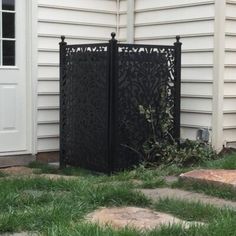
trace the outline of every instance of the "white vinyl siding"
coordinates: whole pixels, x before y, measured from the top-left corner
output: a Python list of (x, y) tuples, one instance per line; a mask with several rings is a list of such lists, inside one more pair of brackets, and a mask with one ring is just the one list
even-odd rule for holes
[[(215, 60), (216, 52), (215, 39), (217, 35), (216, 23), (216, 0), (135, 0), (134, 15), (134, 42), (141, 44), (174, 44), (176, 35), (180, 35), (183, 44), (182, 59), (181, 113), (181, 134), (183, 138), (195, 139), (197, 131), (201, 127), (208, 128), (211, 132), (215, 120), (216, 110), (213, 103), (216, 93), (213, 94), (215, 82), (216, 64)], [(127, 27), (130, 27), (127, 11), (127, 0), (38, 0), (38, 85), (37, 146), (37, 152), (59, 150), (59, 49), (60, 36), (65, 34), (68, 44), (107, 42), (110, 38), (111, 31), (117, 32), (117, 39), (121, 42), (127, 42)], [(224, 144), (236, 143), (236, 0), (221, 0), (226, 2), (225, 35), (224, 82), (223, 95), (220, 100), (223, 104), (223, 110), (218, 111), (224, 116), (219, 128), (223, 131), (222, 145), (218, 144), (218, 150)]]
[(233, 145), (235, 148), (236, 140), (236, 0), (228, 0), (226, 6), (226, 11), (225, 34), (225, 64), (224, 87), (224, 95), (223, 110), (224, 114), (223, 125), (223, 134), (225, 143), (229, 146)]
[(119, 41), (125, 43), (127, 40), (127, 19), (128, 21), (127, 16), (127, 1), (129, 0), (120, 0), (119, 3), (119, 26), (118, 24), (119, 31), (118, 35)]
[(214, 39), (214, 19), (215, 15), (214, 8), (214, 1), (208, 0), (148, 0), (135, 0), (135, 20), (134, 43), (157, 44), (173, 44), (175, 41), (175, 36), (180, 34), (183, 45), (182, 62), (182, 80), (181, 91), (182, 95), (181, 102), (181, 136), (184, 138), (196, 139), (196, 135), (197, 129), (203, 127), (211, 129), (212, 125), (213, 71)]
[(110, 38), (110, 33), (117, 30), (117, 0), (71, 0), (38, 0), (38, 91), (37, 108), (38, 106), (37, 125), (37, 152), (54, 151), (59, 149), (59, 44), (61, 35), (66, 35), (66, 40), (69, 44), (107, 42)]

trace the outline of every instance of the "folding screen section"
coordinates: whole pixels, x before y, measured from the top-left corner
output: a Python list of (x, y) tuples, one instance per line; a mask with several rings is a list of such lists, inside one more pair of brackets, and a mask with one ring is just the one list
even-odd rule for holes
[[(155, 135), (156, 140), (173, 138), (178, 140), (180, 136), (180, 100), (181, 44), (178, 37), (174, 45), (167, 46), (159, 45), (149, 45), (119, 44), (112, 32), (112, 38), (107, 44), (66, 45), (64, 36), (60, 45), (60, 162), (62, 166), (70, 165), (108, 173), (131, 167), (143, 160), (143, 144), (151, 135)], [(149, 109), (155, 119), (155, 125), (142, 113), (142, 109)]]

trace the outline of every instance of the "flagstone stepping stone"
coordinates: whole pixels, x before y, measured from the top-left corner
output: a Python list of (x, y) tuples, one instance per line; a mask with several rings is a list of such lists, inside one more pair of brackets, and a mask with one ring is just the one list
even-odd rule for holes
[(46, 194), (50, 194), (52, 196), (59, 196), (61, 197), (66, 196), (64, 197), (69, 196), (67, 195), (71, 193), (68, 191), (45, 191), (39, 190), (27, 189), (29, 190), (25, 190), (21, 193), (34, 197), (35, 198), (39, 198)]
[(131, 179), (130, 182), (135, 185), (142, 185), (143, 183), (143, 181), (138, 179)]
[(34, 233), (30, 232), (32, 233), (28, 232), (22, 232), (20, 233), (8, 233), (0, 234), (0, 236), (38, 236), (39, 234), (38, 233)]
[(181, 180), (189, 182), (202, 182), (215, 185), (217, 186), (221, 186), (223, 185), (231, 187), (235, 189), (236, 189), (236, 170), (205, 170), (201, 169), (199, 170), (195, 170), (185, 173), (181, 174), (180, 177)]
[(12, 167), (0, 169), (1, 172), (7, 175), (15, 175), (19, 176), (26, 175), (30, 175), (34, 174), (34, 173), (36, 169), (32, 169), (27, 167), (19, 166), (17, 167)]
[(67, 180), (75, 180), (79, 178), (76, 176), (70, 176), (55, 174), (41, 174), (37, 176), (52, 180), (62, 180), (60, 179)]
[[(1, 173), (6, 174), (6, 178), (10, 178), (15, 177), (13, 178), (24, 177), (29, 177), (34, 178), (41, 177), (52, 180), (64, 179), (65, 180), (74, 180), (78, 178), (77, 176), (71, 176), (55, 174), (40, 174), (42, 172), (38, 169), (34, 169), (26, 167), (22, 167), (22, 166), (20, 167), (13, 167), (0, 169)], [(37, 174), (38, 172), (39, 174)]]
[(142, 189), (138, 190), (140, 191), (147, 197), (154, 201), (158, 201), (161, 199), (169, 198), (172, 199), (177, 199), (186, 201), (191, 202), (199, 202), (203, 204), (208, 204), (221, 208), (225, 207), (236, 210), (236, 202), (222, 199), (215, 197), (214, 197), (199, 193), (177, 189), (167, 188), (158, 188), (154, 189)]
[(25, 190), (22, 192), (33, 197), (38, 198), (44, 195), (46, 193), (44, 191), (38, 190)]
[(139, 186), (143, 184), (143, 181), (135, 179), (129, 179), (131, 180), (123, 181), (118, 181), (120, 180), (114, 181), (101, 182), (94, 185), (99, 186), (108, 186), (106, 185), (118, 186), (130, 183), (131, 184), (138, 188)]
[(176, 176), (167, 176), (165, 177), (164, 178), (166, 183), (169, 184), (173, 184), (173, 183), (178, 181), (178, 177)]
[(124, 228), (128, 226), (134, 228), (141, 230), (150, 230), (154, 229), (163, 225), (176, 224), (180, 224), (184, 226), (182, 227), (188, 228), (192, 225), (204, 225), (200, 222), (191, 222), (182, 220), (175, 217), (169, 214), (154, 211), (150, 209), (141, 208), (135, 207), (122, 207), (120, 208), (101, 208), (89, 214), (86, 218), (89, 222), (98, 224), (102, 226), (108, 225), (117, 229)]

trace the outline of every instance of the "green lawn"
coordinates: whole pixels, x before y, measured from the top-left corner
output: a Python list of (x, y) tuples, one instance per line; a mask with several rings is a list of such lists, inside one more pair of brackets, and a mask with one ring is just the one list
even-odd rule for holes
[(210, 161), (206, 162), (204, 166), (205, 168), (218, 169), (236, 169), (236, 155), (235, 153), (231, 153), (231, 154), (226, 155), (221, 158), (218, 160)]
[[(41, 169), (35, 172), (53, 173), (78, 176), (77, 180), (50, 180), (38, 177), (30, 178), (4, 178), (6, 175), (0, 175), (0, 233), (11, 232), (37, 232), (41, 235), (84, 236), (134, 236), (138, 235), (147, 236), (165, 236), (169, 235), (178, 236), (236, 236), (236, 212), (229, 209), (218, 209), (208, 205), (203, 205), (199, 203), (185, 202), (173, 199), (163, 199), (158, 202), (152, 202), (135, 189), (138, 187), (159, 187), (166, 186), (164, 178), (167, 175), (180, 174), (183, 170), (174, 166), (149, 169), (148, 170), (141, 166), (132, 171), (120, 173), (112, 176), (107, 176), (93, 173), (79, 169), (71, 168), (61, 171), (56, 170), (45, 165), (40, 165), (32, 162), (31, 167)], [(119, 231), (117, 231), (108, 227), (104, 228), (86, 223), (84, 219), (86, 214), (102, 206), (133, 206), (146, 207), (163, 212), (170, 213), (184, 220), (205, 222), (205, 226), (193, 226), (188, 229), (184, 229), (179, 225), (168, 226), (148, 232), (139, 232), (129, 228)], [(224, 188), (220, 189), (212, 186), (210, 188), (199, 186), (187, 186), (195, 191), (202, 191), (208, 194), (215, 195), (224, 198), (228, 198), (236, 201), (236, 194)], [(231, 165), (236, 168), (236, 155), (232, 154), (217, 161), (205, 163), (204, 167), (211, 168), (219, 168)], [(173, 184), (177, 187), (188, 188), (180, 182)], [(141, 182), (133, 181), (135, 180), (141, 180)]]

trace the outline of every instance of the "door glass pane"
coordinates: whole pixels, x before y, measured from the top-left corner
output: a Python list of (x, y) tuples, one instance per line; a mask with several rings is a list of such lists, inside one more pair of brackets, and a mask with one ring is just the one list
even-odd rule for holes
[(5, 38), (14, 38), (15, 36), (15, 14), (13, 13), (7, 13), (3, 12), (2, 15), (2, 37)]
[(11, 41), (3, 40), (3, 65), (10, 66), (14, 66), (15, 64), (15, 41)]
[(5, 10), (13, 10), (14, 12), (15, 8), (15, 0), (2, 0), (2, 9)]

